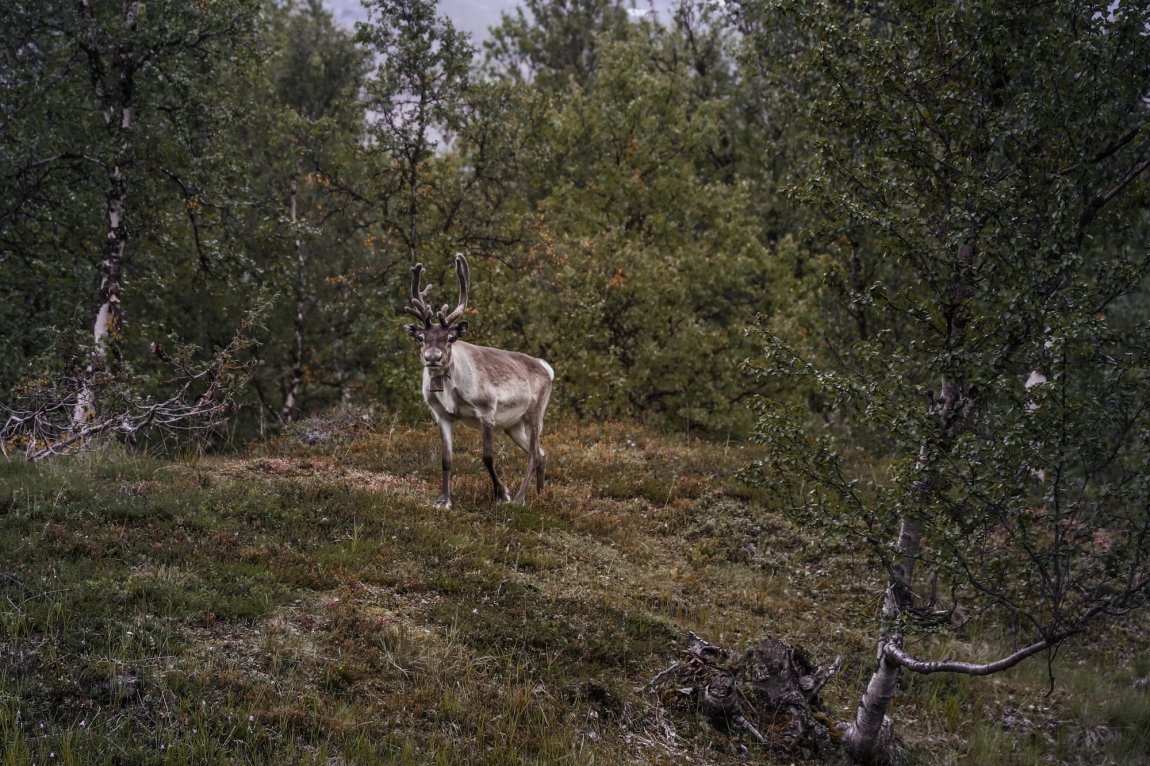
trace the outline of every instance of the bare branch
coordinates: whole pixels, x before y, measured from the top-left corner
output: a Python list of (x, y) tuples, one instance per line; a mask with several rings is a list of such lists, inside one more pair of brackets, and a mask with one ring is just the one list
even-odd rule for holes
[(95, 380), (85, 371), (58, 376), (55, 380), (23, 392), (18, 402), (11, 406), (0, 405), (0, 414), (6, 416), (0, 428), (0, 451), (6, 457), (19, 454), (31, 461), (80, 452), (99, 443), (101, 437), (117, 436), (131, 443), (147, 434), (156, 433), (165, 437), (180, 436), (185, 437), (208, 433), (224, 423), (234, 408), (237, 395), (251, 381), (257, 362), (253, 359), (241, 362), (239, 356), (252, 345), (250, 337), (259, 313), (259, 308), (241, 323), (232, 341), (214, 354), (209, 362), (198, 367), (190, 363), (190, 350), (171, 355), (159, 344), (152, 344), (153, 353), (173, 371), (173, 390), (167, 398), (159, 401), (131, 400), (99, 419), (77, 424), (71, 414), (83, 391), (107, 386), (113, 382), (107, 375)]
[[(1088, 160), (1089, 163), (1096, 164), (1109, 158), (1134, 141), (1142, 130), (1146, 127), (1146, 123), (1142, 123), (1109, 144)], [(1082, 163), (1076, 163), (1055, 172), (1054, 176), (1063, 177), (1080, 167)]]
[(898, 643), (892, 641), (885, 646), (884, 651), (885, 655), (898, 664), (914, 672), (925, 674), (949, 672), (980, 676), (993, 674), (1010, 668), (1027, 658), (1054, 646), (1058, 642), (1051, 639), (1043, 639), (996, 661), (982, 664), (951, 660), (933, 661), (925, 661), (914, 658), (907, 654)]
[(954, 660), (926, 661), (911, 657), (902, 647), (902, 635), (896, 635), (882, 646), (881, 653), (891, 661), (913, 672), (925, 674), (948, 672), (980, 676), (989, 675), (1006, 670), (1028, 658), (1045, 650), (1056, 649), (1069, 637), (1084, 632), (1093, 621), (1100, 617), (1124, 613), (1132, 607), (1132, 602), (1138, 602), (1150, 585), (1150, 575), (1138, 576), (1132, 572), (1123, 590), (1107, 598), (1095, 599), (1092, 606), (1084, 611), (1070, 624), (1059, 631), (1055, 631), (1007, 656), (988, 663), (974, 663)]

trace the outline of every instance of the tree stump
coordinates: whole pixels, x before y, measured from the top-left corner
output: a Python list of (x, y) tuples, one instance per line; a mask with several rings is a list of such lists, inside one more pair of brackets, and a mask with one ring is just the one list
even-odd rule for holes
[(807, 653), (770, 637), (763, 639), (736, 658), (728, 650), (710, 643), (691, 633), (682, 659), (655, 677), (649, 686), (655, 686), (665, 704), (693, 707), (720, 731), (748, 737), (757, 744), (772, 751), (802, 750), (824, 757), (837, 748), (828, 726), (813, 715), (822, 708), (818, 693), (837, 672), (842, 663), (839, 657), (826, 669), (818, 667)]

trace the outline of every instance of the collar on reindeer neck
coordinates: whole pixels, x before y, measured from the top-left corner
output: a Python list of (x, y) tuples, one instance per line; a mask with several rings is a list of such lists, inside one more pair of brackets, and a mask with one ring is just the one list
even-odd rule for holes
[(443, 374), (429, 376), (429, 390), (432, 392), (440, 392), (444, 391), (444, 380), (447, 376), (447, 372), (441, 373)]

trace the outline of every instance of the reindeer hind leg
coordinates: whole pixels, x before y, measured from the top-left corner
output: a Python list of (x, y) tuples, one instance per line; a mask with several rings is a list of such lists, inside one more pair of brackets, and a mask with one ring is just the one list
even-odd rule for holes
[(540, 445), (537, 437), (536, 442), (535, 472), (537, 487), (537, 491), (541, 493), (544, 488), (544, 481), (546, 458), (546, 454)]
[(531, 414), (530, 422), (537, 488), (539, 492), (543, 492), (546, 460), (546, 454), (541, 445), (544, 415), (548, 404), (551, 390), (551, 386), (548, 382), (539, 399), (537, 407)]
[(526, 495), (533, 473), (538, 473), (537, 454), (538, 439), (536, 438), (535, 433), (523, 420), (505, 431), (516, 445), (526, 453), (527, 459), (526, 474), (513, 500), (516, 504), (522, 504), (525, 500)]

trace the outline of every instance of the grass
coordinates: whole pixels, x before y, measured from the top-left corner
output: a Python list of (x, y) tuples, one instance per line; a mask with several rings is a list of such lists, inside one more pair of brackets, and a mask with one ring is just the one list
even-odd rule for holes
[[(549, 487), (522, 507), (492, 504), (476, 435), (458, 434), (454, 510), (435, 509), (438, 440), (430, 426), (377, 425), (348, 440), (325, 440), (313, 447), (287, 437), (246, 455), (167, 462), (111, 453), (44, 465), (0, 462), (0, 764), (463, 764), (772, 763), (773, 755), (748, 751), (689, 715), (662, 709), (644, 685), (676, 658), (688, 630), (736, 650), (768, 634), (805, 647), (820, 663), (844, 655), (842, 674), (824, 692), (831, 719), (849, 719), (873, 661), (872, 630), (879, 584), (875, 565), (838, 540), (822, 538), (773, 510), (761, 493), (737, 483), (736, 472), (753, 458), (746, 447), (682, 439), (622, 423), (564, 423), (548, 434)], [(1150, 670), (1150, 646), (1143, 621), (1124, 628), (1119, 641), (1075, 644), (1064, 649), (1053, 694), (1041, 661), (986, 680), (947, 676), (907, 678), (894, 715), (912, 758), (921, 763), (1148, 763), (1150, 757), (1150, 694), (1131, 685)], [(506, 443), (496, 457), (510, 480), (523, 470), (521, 455)], [(942, 649), (964, 657), (984, 649), (950, 640)]]

